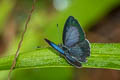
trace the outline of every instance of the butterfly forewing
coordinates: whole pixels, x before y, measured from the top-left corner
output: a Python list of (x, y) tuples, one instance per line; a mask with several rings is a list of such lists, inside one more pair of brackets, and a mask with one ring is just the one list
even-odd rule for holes
[(70, 16), (67, 20), (64, 27), (63, 34), (63, 43), (65, 46), (70, 47), (77, 43), (82, 41), (85, 40), (85, 35), (80, 25), (76, 19), (73, 18), (75, 17)]

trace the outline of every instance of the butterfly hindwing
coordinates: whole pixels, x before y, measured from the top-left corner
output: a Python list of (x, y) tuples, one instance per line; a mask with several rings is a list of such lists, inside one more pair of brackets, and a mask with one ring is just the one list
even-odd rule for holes
[(72, 55), (71, 57), (68, 53), (65, 57), (68, 62), (74, 66), (77, 66), (75, 67), (79, 68), (83, 65), (81, 63), (73, 58), (72, 59)]
[(90, 46), (88, 40), (83, 40), (85, 41), (80, 42), (77, 44), (71, 47), (69, 51), (71, 56), (72, 56), (77, 60), (80, 62), (86, 62), (86, 57), (90, 56)]
[(77, 42), (81, 42), (81, 41), (85, 40), (85, 35), (80, 25), (76, 19), (73, 18), (75, 17), (70, 16), (69, 17), (66, 22), (64, 27), (63, 34), (63, 44), (68, 47), (70, 47), (77, 43)]

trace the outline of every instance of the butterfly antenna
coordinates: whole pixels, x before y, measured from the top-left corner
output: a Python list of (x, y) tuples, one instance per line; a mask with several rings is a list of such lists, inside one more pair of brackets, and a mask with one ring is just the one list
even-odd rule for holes
[(57, 23), (57, 27), (59, 39), (60, 41), (60, 33), (59, 28)]

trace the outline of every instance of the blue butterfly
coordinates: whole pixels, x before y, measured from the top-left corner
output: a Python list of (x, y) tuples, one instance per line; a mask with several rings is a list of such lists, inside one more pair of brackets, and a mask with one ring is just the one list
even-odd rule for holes
[(63, 44), (57, 45), (49, 40), (47, 39), (44, 40), (52, 47), (63, 55), (69, 63), (78, 68), (79, 68), (83, 65), (80, 63), (88, 61), (86, 59), (86, 57), (90, 56), (90, 44), (88, 40), (86, 39), (85, 38), (85, 34), (77, 20), (72, 16), (69, 16), (64, 26), (63, 35)]

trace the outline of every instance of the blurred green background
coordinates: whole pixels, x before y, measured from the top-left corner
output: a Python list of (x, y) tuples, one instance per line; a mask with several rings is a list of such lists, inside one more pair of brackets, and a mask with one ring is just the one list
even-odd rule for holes
[[(62, 33), (65, 22), (68, 17), (69, 16), (73, 16), (79, 21), (81, 25), (84, 29), (87, 37), (90, 42), (120, 42), (120, 39), (116, 38), (119, 36), (120, 30), (120, 20), (120, 0), (36, 0), (35, 6), (35, 10), (32, 15), (32, 17), (29, 23), (27, 31), (25, 35), (24, 39), (20, 52), (27, 52), (36, 49), (37, 47), (44, 48), (49, 46), (45, 43), (43, 39), (47, 38), (57, 44), (62, 42)], [(24, 26), (27, 18), (32, 6), (33, 0), (4, 0), (0, 0), (0, 57), (4, 56), (14, 54), (17, 48), (18, 43), (20, 39), (21, 34), (24, 29)], [(14, 70), (12, 74), (12, 80), (102, 80), (100, 79), (105, 80), (107, 79), (112, 80), (120, 80), (119, 76), (120, 72), (118, 71), (111, 70), (95, 69), (88, 69), (82, 68), (84, 69), (64, 68), (60, 68), (56, 67), (58, 68), (44, 68), (38, 69)], [(8, 71), (0, 71), (0, 80), (4, 80), (8, 78), (7, 77)], [(58, 33), (57, 28), (57, 24), (58, 24), (60, 31), (60, 33)], [(61, 38), (59, 41), (59, 37)]]

